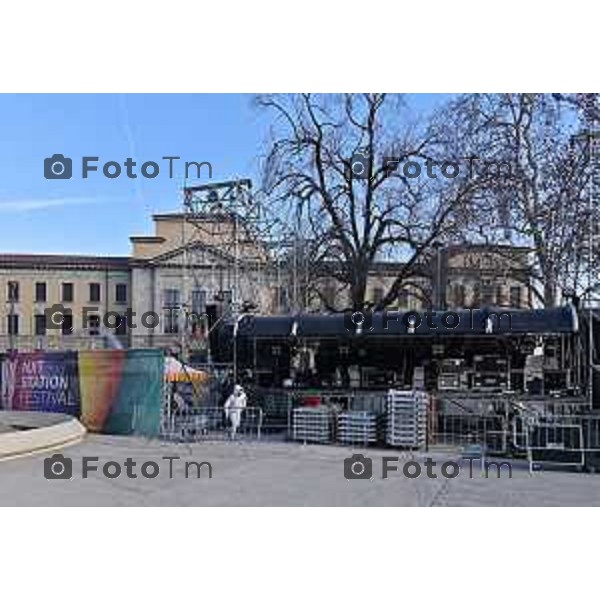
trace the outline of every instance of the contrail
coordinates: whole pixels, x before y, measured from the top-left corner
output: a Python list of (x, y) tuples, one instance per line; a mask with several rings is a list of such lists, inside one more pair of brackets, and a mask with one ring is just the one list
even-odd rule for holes
[[(136, 147), (130, 122), (130, 117), (126, 102), (126, 98), (124, 94), (118, 94), (118, 102), (122, 118), (122, 123), (130, 154), (132, 159), (137, 162), (137, 154)], [(150, 211), (151, 209), (149, 205), (142, 202), (144, 201), (140, 177), (136, 178), (134, 183), (136, 190), (136, 194), (139, 201), (144, 204), (144, 208)]]
[(73, 198), (47, 198), (0, 201), (0, 213), (23, 213), (53, 209), (78, 205), (103, 204), (110, 202), (121, 201), (121, 198), (108, 197), (77, 197)]

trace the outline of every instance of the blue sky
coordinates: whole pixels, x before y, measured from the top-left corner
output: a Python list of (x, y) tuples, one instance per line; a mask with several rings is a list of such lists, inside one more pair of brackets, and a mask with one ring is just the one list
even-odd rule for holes
[[(0, 95), (0, 252), (33, 253), (129, 254), (129, 235), (152, 233), (151, 215), (156, 212), (175, 211), (180, 208), (183, 168), (176, 169), (174, 178), (169, 180), (167, 164), (159, 159), (166, 155), (180, 155), (183, 161), (210, 161), (213, 168), (212, 182), (240, 176), (257, 180), (260, 156), (269, 126), (269, 115), (253, 107), (252, 96), (241, 94), (177, 94), (12, 95)], [(138, 174), (142, 162), (155, 159), (161, 166), (161, 174), (155, 179), (128, 179), (124, 171), (118, 179), (109, 180), (98, 171), (85, 180), (81, 176), (81, 159), (84, 155), (100, 157), (100, 166), (111, 159), (120, 162), (131, 156), (137, 163)], [(43, 175), (43, 159), (58, 152), (73, 158), (73, 178), (69, 180), (46, 180)], [(416, 110), (426, 110), (441, 101), (441, 95), (411, 95), (410, 100)]]

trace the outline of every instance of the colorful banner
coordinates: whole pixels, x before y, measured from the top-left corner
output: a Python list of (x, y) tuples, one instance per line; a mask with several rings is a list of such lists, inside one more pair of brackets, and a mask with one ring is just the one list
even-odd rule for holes
[(2, 364), (2, 406), (9, 410), (24, 410), (48, 412), (60, 412), (79, 416), (80, 404), (77, 365), (77, 354), (73, 352), (56, 352), (50, 353), (35, 352), (31, 353), (17, 353), (6, 357)]
[(160, 416), (164, 374), (164, 358), (161, 350), (116, 350), (80, 351), (78, 359), (80, 376), (81, 404), (81, 421), (89, 431), (116, 434), (127, 434), (157, 436), (160, 428)]
[(29, 410), (49, 412), (63, 412), (78, 416), (89, 431), (114, 434), (128, 434), (154, 436), (159, 434), (161, 404), (164, 380), (164, 353), (159, 349), (129, 350), (116, 350), (112, 349), (71, 352), (53, 352), (15, 353), (4, 357), (1, 371), (2, 407), (8, 410)]

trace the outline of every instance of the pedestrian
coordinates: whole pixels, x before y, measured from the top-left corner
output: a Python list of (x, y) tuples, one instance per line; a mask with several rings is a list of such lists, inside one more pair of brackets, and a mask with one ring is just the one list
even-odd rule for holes
[(231, 438), (234, 439), (241, 422), (241, 417), (243, 409), (245, 409), (247, 404), (247, 396), (241, 385), (235, 385), (232, 394), (227, 399), (224, 406), (225, 410), (225, 415), (231, 425)]

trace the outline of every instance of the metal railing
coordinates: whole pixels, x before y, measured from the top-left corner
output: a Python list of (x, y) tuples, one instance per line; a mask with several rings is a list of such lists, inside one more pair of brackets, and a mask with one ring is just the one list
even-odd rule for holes
[[(600, 415), (584, 415), (528, 417), (520, 422), (521, 439), (515, 438), (515, 445), (524, 444), (531, 470), (536, 465), (572, 466), (586, 469), (594, 472), (600, 469)], [(519, 429), (518, 422), (515, 429)]]
[(239, 411), (240, 417), (239, 428), (234, 432), (225, 407), (186, 407), (183, 411), (163, 412), (160, 433), (162, 439), (173, 442), (185, 443), (207, 441), (242, 440), (260, 440), (262, 431), (263, 415), (262, 408), (252, 406), (244, 408), (231, 410)]
[(506, 418), (502, 416), (485, 414), (439, 414), (430, 420), (430, 429), (428, 433), (428, 441), (430, 445), (456, 446), (483, 445), (489, 450), (502, 453), (509, 449), (509, 442), (510, 432), (508, 428)]
[(591, 471), (600, 470), (600, 414), (578, 414), (566, 415), (529, 412), (522, 412), (518, 414), (494, 415), (480, 413), (458, 414), (439, 414), (432, 417), (428, 440), (430, 445), (456, 446), (467, 452), (477, 451), (484, 455), (493, 454), (523, 458), (527, 460), (531, 471), (537, 466), (574, 467)]

